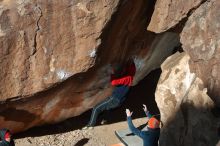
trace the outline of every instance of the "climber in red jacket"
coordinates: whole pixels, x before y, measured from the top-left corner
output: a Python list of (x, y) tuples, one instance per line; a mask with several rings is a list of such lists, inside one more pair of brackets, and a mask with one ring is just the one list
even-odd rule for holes
[(88, 125), (83, 128), (83, 130), (91, 127), (91, 128), (95, 125), (96, 121), (97, 118), (100, 113), (105, 110), (109, 110), (117, 107), (120, 106), (125, 99), (125, 97), (128, 92), (131, 85), (132, 85), (133, 77), (135, 75), (136, 69), (133, 59), (129, 59), (129, 60), (126, 64), (126, 65), (119, 69), (118, 69), (115, 67), (113, 67), (111, 77), (111, 85), (115, 86), (111, 96), (106, 99), (102, 102), (97, 105), (93, 108), (91, 117), (89, 122)]
[(11, 132), (7, 129), (3, 128), (5, 129), (0, 129), (0, 137), (1, 141), (0, 142), (0, 146), (15, 146), (14, 141), (12, 137), (12, 136)]

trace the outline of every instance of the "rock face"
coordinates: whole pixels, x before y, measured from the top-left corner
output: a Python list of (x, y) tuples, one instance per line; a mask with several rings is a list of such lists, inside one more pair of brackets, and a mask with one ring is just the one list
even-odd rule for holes
[(165, 31), (173, 27), (180, 22), (183, 18), (187, 17), (187, 14), (193, 9), (199, 6), (203, 0), (180, 0), (176, 1), (168, 0), (157, 0), (156, 3), (150, 23), (147, 28), (150, 31), (157, 32), (155, 33), (160, 33)]
[(211, 99), (207, 94), (207, 90), (204, 85), (202, 81), (195, 74), (190, 72), (189, 62), (190, 58), (186, 53), (176, 53), (167, 59), (162, 65), (162, 72), (157, 88), (155, 96), (156, 96), (156, 101), (160, 110), (163, 127), (161, 131), (161, 135), (159, 141), (161, 146), (166, 146), (170, 145), (175, 146), (204, 145), (208, 145), (212, 146), (216, 144), (218, 139), (217, 134), (216, 126), (217, 120), (209, 110), (214, 107), (214, 103)]
[(151, 45), (149, 50), (150, 51), (145, 53), (141, 52), (141, 56), (135, 59), (135, 62), (139, 72), (138, 73), (135, 77), (134, 80), (134, 84), (136, 84), (147, 74), (151, 71), (157, 68), (159, 68), (162, 63), (167, 57), (171, 55), (174, 49), (172, 49), (180, 45), (179, 38), (179, 36), (175, 33), (167, 32), (156, 36)]
[[(216, 118), (210, 110), (215, 106), (220, 106), (220, 77), (218, 73), (220, 70), (219, 62), (220, 42), (220, 37), (219, 33), (220, 27), (220, 10), (219, 12), (220, 3), (218, 0), (202, 1), (203, 0), (191, 1), (182, 1), (158, 0), (155, 5), (155, 9), (151, 18), (150, 24), (148, 26), (148, 30), (158, 33), (163, 32), (175, 26), (182, 25), (183, 29), (180, 35), (184, 53), (177, 53), (166, 60), (162, 65), (162, 73), (157, 88), (156, 95), (156, 99), (161, 115), (161, 119), (163, 123), (163, 127), (161, 131), (160, 144), (162, 146), (173, 145), (171, 146), (206, 145), (216, 145), (218, 140), (217, 133), (217, 129), (219, 126), (219, 119)], [(180, 21), (187, 16), (186, 23), (180, 22)]]
[(0, 43), (1, 47), (0, 54), (0, 68), (1, 72), (0, 77), (1, 84), (5, 86), (0, 86), (0, 99), (6, 99), (9, 97), (14, 97), (30, 95), (46, 89), (57, 83), (61, 82), (75, 74), (86, 71), (93, 65), (97, 53), (97, 49), (101, 42), (100, 37), (102, 30), (113, 14), (119, 2), (118, 0), (101, 2), (95, 1), (77, 1), (66, 0), (62, 1), (34, 0), (1, 0), (0, 23)]
[[(219, 33), (220, 27), (220, 2), (216, 0), (182, 0), (178, 1), (166, 0), (157, 0), (156, 4), (151, 0), (73, 0), (52, 1), (48, 0), (0, 0), (0, 109), (0, 128), (8, 128), (14, 132), (19, 132), (34, 126), (49, 123), (55, 123), (81, 114), (95, 105), (110, 95), (113, 88), (109, 85), (110, 69), (110, 63), (123, 63), (130, 57), (134, 58), (137, 70), (134, 80), (134, 86), (151, 71), (159, 67), (164, 60), (173, 53), (176, 46), (180, 46), (179, 35), (181, 35), (181, 42), (185, 53), (177, 53), (165, 61), (162, 66), (163, 71), (156, 92), (156, 100), (161, 113), (161, 119), (163, 123), (160, 140), (160, 145), (165, 146), (213, 145), (217, 144), (217, 130), (218, 120), (211, 114), (210, 110), (216, 104), (220, 106), (220, 67), (219, 62), (220, 50), (220, 37)], [(180, 25), (181, 34), (172, 33), (167, 30), (174, 30)]]
[(220, 13), (219, 9), (220, 5), (220, 1), (216, 0), (208, 1), (198, 8), (189, 18), (181, 34), (181, 41), (183, 45), (183, 49), (190, 55), (191, 59), (190, 66), (193, 72), (195, 72), (203, 81), (206, 88), (207, 86), (209, 95), (215, 100), (218, 105), (220, 105), (220, 76), (219, 74), (220, 70), (220, 63), (219, 65), (220, 59), (220, 37), (219, 33), (220, 27), (220, 19), (219, 21)]
[[(173, 46), (179, 45), (178, 39), (174, 33), (166, 33), (158, 36), (145, 30), (147, 19), (146, 15), (151, 8), (151, 1), (140, 0), (138, 2), (134, 0), (129, 1), (119, 0), (114, 1), (110, 0), (101, 1), (87, 0), (66, 0), (60, 1), (38, 0), (1, 0), (0, 5), (0, 84), (0, 128), (8, 128), (14, 132), (22, 131), (34, 126), (46, 123), (54, 123), (80, 114), (87, 110), (111, 94), (112, 87), (109, 84), (110, 68), (109, 63), (122, 63), (131, 56), (135, 58), (135, 62), (137, 66), (137, 74), (136, 83), (148, 74), (151, 69), (158, 67), (163, 60), (172, 53)], [(152, 47), (156, 43), (160, 44), (160, 39), (163, 43), (165, 39), (173, 45)], [(156, 55), (149, 55), (159, 51), (167, 48), (169, 52)], [(156, 66), (144, 65), (146, 61), (149, 64), (154, 64)], [(160, 57), (159, 61), (154, 57)]]

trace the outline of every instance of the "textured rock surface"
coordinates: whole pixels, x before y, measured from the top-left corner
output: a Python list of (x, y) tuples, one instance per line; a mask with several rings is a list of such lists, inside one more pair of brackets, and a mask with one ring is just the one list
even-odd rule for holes
[(59, 82), (63, 81), (76, 73), (85, 72), (94, 64), (94, 60), (97, 52), (97, 48), (100, 44), (100, 37), (102, 30), (113, 14), (119, 1), (92, 1), (66, 0), (62, 1), (34, 0), (1, 0), (0, 23), (0, 44), (1, 48), (0, 53), (0, 68), (1, 72), (0, 77), (0, 81), (3, 86), (0, 87), (0, 98), (5, 99), (9, 97), (14, 97), (28, 95), (44, 90)]
[(174, 48), (180, 45), (179, 38), (178, 34), (169, 32), (167, 32), (156, 36), (151, 45), (148, 52), (142, 53), (144, 52), (141, 52), (139, 57), (135, 59), (135, 61), (137, 68), (139, 72), (135, 77), (134, 80), (134, 84), (136, 84), (138, 82), (151, 71), (157, 68), (160, 68), (160, 66), (165, 59), (173, 53)]
[[(0, 2), (0, 49), (0, 82), (2, 86), (0, 88), (0, 97), (1, 101), (0, 112), (0, 128), (5, 127), (10, 129), (14, 132), (22, 131), (31, 127), (42, 124), (58, 122), (70, 117), (76, 116), (87, 110), (105, 98), (110, 95), (112, 89), (109, 85), (109, 62), (122, 62), (131, 56), (135, 56), (138, 69), (136, 83), (148, 73), (152, 66), (149, 67), (142, 64), (146, 62), (145, 56), (151, 54), (161, 48), (153, 49), (152, 42), (158, 42), (173, 38), (174, 34), (163, 34), (157, 37), (154, 33), (150, 33), (145, 30), (148, 11), (152, 3), (144, 0), (138, 1), (115, 1), (109, 0), (105, 1), (81, 0), (66, 0), (62, 1), (36, 0), (4, 0)], [(168, 45), (170, 52), (158, 55), (163, 59), (171, 52), (172, 48)], [(151, 56), (150, 62), (158, 66), (158, 60)], [(179, 39), (174, 39), (174, 44), (179, 44), (175, 41)], [(145, 73), (141, 72), (143, 68)]]
[(208, 145), (212, 146), (216, 144), (218, 139), (217, 134), (217, 129), (216, 125), (217, 121), (209, 110), (214, 106), (214, 102), (211, 99), (207, 94), (207, 90), (204, 86), (202, 81), (193, 73), (190, 72), (189, 63), (189, 56), (185, 53), (176, 53), (167, 59), (162, 65), (162, 73), (157, 87), (156, 94), (156, 101), (160, 110), (161, 115), (161, 119), (163, 123), (163, 127), (161, 131), (160, 142), (160, 146), (166, 146), (170, 145), (175, 146), (204, 145)]
[[(2, 73), (0, 76), (1, 85), (0, 90), (0, 97), (2, 101), (0, 112), (0, 118), (1, 128), (6, 127), (10, 129), (14, 132), (20, 131), (39, 124), (60, 121), (67, 118), (81, 113), (86, 110), (106, 96), (108, 95), (108, 89), (103, 92), (98, 92), (107, 87), (108, 77), (108, 71), (105, 67), (101, 67), (98, 73), (93, 69), (84, 74), (77, 74), (87, 71), (94, 63), (97, 53), (97, 48), (100, 44), (100, 35), (102, 30), (110, 19), (119, 1), (72, 1), (68, 0), (60, 1), (32, 1), (28, 0), (24, 1), (7, 1), (5, 0), (1, 2), (1, 35), (0, 39), (1, 45), (0, 60), (0, 68)], [(70, 77), (75, 74), (75, 76), (67, 81), (54, 87), (54, 85)], [(39, 93), (33, 96), (29, 96), (48, 88), (52, 88), (48, 91)], [(25, 100), (23, 95), (29, 95)], [(83, 97), (87, 98), (84, 101)], [(5, 98), (8, 101), (4, 102)], [(86, 103), (84, 106), (83, 101)]]
[(220, 11), (219, 9), (220, 5), (220, 1), (216, 0), (212, 0), (205, 3), (196, 10), (189, 18), (185, 26), (181, 35), (181, 41), (183, 45), (183, 49), (190, 55), (191, 59), (190, 65), (192, 70), (203, 80), (204, 84), (208, 89), (208, 94), (215, 100), (218, 105), (220, 105), (220, 76), (219, 74), (220, 70), (220, 63), (219, 65), (220, 59), (220, 37), (219, 33), (220, 27)]
[(147, 28), (150, 32), (151, 31), (158, 33), (163, 32), (173, 27), (180, 22), (183, 18), (187, 17), (187, 15), (190, 11), (191, 10), (200, 5), (203, 0), (180, 0), (176, 1), (170, 0), (157, 0), (156, 2), (155, 9), (152, 16), (150, 23)]

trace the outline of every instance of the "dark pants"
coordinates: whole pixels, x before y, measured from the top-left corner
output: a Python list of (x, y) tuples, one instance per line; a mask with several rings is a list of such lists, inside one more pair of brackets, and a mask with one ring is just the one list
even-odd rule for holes
[(89, 124), (87, 125), (89, 126), (93, 126), (97, 123), (96, 122), (98, 116), (102, 111), (112, 109), (118, 107), (120, 104), (120, 102), (116, 99), (112, 97), (110, 97), (106, 99), (102, 102), (97, 105), (93, 108), (92, 113)]
[(117, 107), (121, 105), (121, 103), (125, 100), (125, 96), (127, 93), (130, 87), (129, 86), (125, 86), (121, 85), (122, 86), (117, 86), (113, 91), (112, 96), (109, 97), (102, 102), (95, 106), (93, 109), (89, 124), (87, 125), (90, 126), (94, 126), (96, 123), (97, 118), (100, 113), (105, 110), (109, 110)]

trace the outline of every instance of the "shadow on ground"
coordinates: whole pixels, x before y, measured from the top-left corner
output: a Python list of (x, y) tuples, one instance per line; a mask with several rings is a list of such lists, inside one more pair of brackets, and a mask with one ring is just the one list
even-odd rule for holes
[[(160, 69), (157, 69), (153, 71), (141, 81), (140, 81), (138, 85), (132, 87), (127, 96), (127, 98), (121, 107), (115, 109), (108, 112), (104, 112), (99, 118), (96, 125), (100, 125), (102, 119), (104, 119), (108, 122), (106, 124), (116, 123), (121, 121), (125, 121), (126, 120), (125, 109), (128, 108), (132, 111), (133, 111), (133, 118), (140, 118), (145, 116), (142, 108), (142, 104), (146, 104), (148, 108), (148, 110), (152, 112), (152, 114), (158, 114), (159, 110), (156, 104), (154, 95), (161, 71)], [(91, 114), (91, 110), (90, 110), (86, 112), (77, 117), (71, 118), (60, 123), (48, 125), (37, 127), (32, 128), (24, 132), (16, 134), (15, 138), (31, 137), (47, 135), (62, 133), (74, 130), (79, 129), (86, 125), (89, 120)]]
[(82, 146), (88, 142), (90, 140), (87, 138), (83, 138), (85, 139), (82, 139), (75, 144), (74, 146)]

